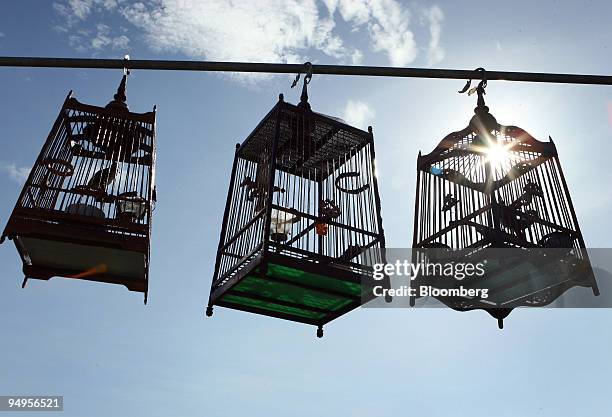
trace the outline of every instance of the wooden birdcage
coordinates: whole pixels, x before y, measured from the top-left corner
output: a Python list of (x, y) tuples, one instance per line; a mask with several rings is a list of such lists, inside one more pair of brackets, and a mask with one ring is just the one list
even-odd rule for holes
[(237, 145), (221, 232), (207, 315), (212, 315), (212, 306), (216, 305), (319, 326), (317, 336), (322, 337), (322, 325), (361, 305), (362, 291), (361, 278), (372, 274), (373, 257), (380, 256), (380, 251), (367, 251), (371, 248), (385, 248), (377, 183), (374, 166), (375, 157), (372, 130), (366, 132), (348, 125), (339, 119), (313, 112), (308, 104), (305, 83), (301, 102), (297, 106), (285, 102), (282, 97), (241, 145)]
[(80, 103), (69, 94), (29, 175), (2, 236), (13, 240), (23, 262), (24, 286), (29, 278), (45, 280), (55, 276), (126, 285), (129, 290), (143, 292), (147, 298), (152, 207), (155, 199), (154, 181), (155, 163), (155, 111), (140, 114), (130, 112), (125, 102), (126, 75), (124, 75), (113, 101), (103, 108)]
[[(478, 86), (478, 105), (468, 127), (445, 137), (431, 153), (418, 156), (413, 248), (425, 248), (438, 257), (440, 251), (460, 249), (457, 253), (473, 255), (483, 248), (545, 249), (565, 249), (575, 257), (588, 260), (583, 239), (558, 156), (556, 147), (552, 140), (542, 143), (519, 127), (499, 125), (483, 101), (485, 81)], [(560, 280), (551, 282), (525, 282), (525, 277), (517, 275), (509, 280), (507, 275), (497, 281), (489, 276), (486, 284), (491, 295), (502, 294), (505, 301), (494, 305), (466, 299), (449, 297), (439, 300), (456, 310), (484, 309), (497, 319), (501, 328), (504, 319), (515, 306), (547, 306), (568, 289), (577, 285), (591, 288), (598, 295), (595, 279)]]

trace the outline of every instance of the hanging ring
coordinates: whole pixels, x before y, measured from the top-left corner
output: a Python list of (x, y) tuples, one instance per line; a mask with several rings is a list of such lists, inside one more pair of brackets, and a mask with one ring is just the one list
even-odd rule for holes
[(367, 189), (371, 186), (368, 184), (363, 185), (360, 187), (352, 189), (343, 187), (341, 184), (342, 180), (346, 178), (355, 178), (360, 176), (360, 172), (346, 172), (338, 175), (335, 181), (335, 185), (337, 189), (343, 192), (350, 194), (359, 194)]
[(43, 162), (46, 166), (49, 171), (57, 176), (66, 177), (72, 176), (74, 172), (74, 166), (66, 161), (54, 158), (50, 158), (52, 159), (47, 159)]

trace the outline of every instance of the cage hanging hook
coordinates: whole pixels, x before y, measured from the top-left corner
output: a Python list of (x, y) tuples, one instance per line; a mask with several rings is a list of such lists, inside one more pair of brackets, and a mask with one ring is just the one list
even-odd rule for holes
[[(309, 107), (308, 100), (307, 86), (310, 82), (312, 78), (313, 72), (313, 66), (309, 61), (304, 63), (305, 70), (305, 74), (303, 80), (303, 84), (302, 91), (300, 99), (300, 106), (305, 107)], [(291, 89), (295, 87), (300, 79), (301, 73), (298, 73), (295, 78), (291, 86)]]
[(123, 59), (123, 75), (119, 85), (116, 92), (113, 97), (115, 99), (109, 103), (106, 107), (109, 108), (109, 107), (122, 110), (127, 110), (127, 106), (126, 101), (127, 101), (126, 90), (126, 86), (127, 78), (130, 73), (130, 69), (128, 67), (129, 55), (125, 55)]
[(130, 70), (127, 63), (130, 59), (130, 55), (126, 54), (123, 59), (124, 66), (123, 67), (123, 76), (119, 87), (117, 93), (114, 97), (115, 99), (124, 103), (127, 99), (126, 94), (126, 88), (127, 78), (130, 74)]
[(474, 70), (474, 72), (480, 72), (483, 74), (481, 80), (478, 85), (477, 87), (471, 88), (470, 89), (471, 85), (472, 79), (469, 79), (466, 83), (462, 90), (457, 91), (460, 93), (464, 93), (467, 92), (469, 96), (470, 95), (471, 95), (479, 89), (483, 89), (486, 88), (487, 84), (486, 71), (484, 68), (480, 67)]
[(478, 97), (477, 102), (478, 107), (485, 107), (484, 96), (486, 94), (485, 89), (487, 86), (486, 70), (481, 67), (474, 69), (475, 72), (481, 72), (482, 76), (481, 80), (477, 86), (471, 88), (472, 79), (468, 80), (462, 90), (457, 91), (460, 93), (466, 93), (470, 95), (477, 93)]
[(124, 64), (123, 69), (123, 74), (127, 76), (128, 75), (130, 75), (130, 70), (127, 65), (127, 63), (130, 59), (130, 58), (129, 54), (126, 54), (123, 59)]

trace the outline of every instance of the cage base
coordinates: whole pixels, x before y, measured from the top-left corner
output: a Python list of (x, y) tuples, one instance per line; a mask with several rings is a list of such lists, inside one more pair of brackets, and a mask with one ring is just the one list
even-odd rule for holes
[(234, 277), (222, 286), (212, 292), (211, 304), (233, 309), (319, 326), (327, 323), (361, 305), (362, 295), (361, 275), (354, 272), (341, 269), (329, 264), (318, 264), (276, 254), (264, 261), (261, 256), (253, 260)]
[(23, 261), (23, 270), (25, 277), (24, 284), (29, 279), (48, 280), (54, 277), (59, 277), (123, 285), (129, 290), (147, 294), (148, 284), (146, 262), (147, 256), (143, 253), (91, 244), (73, 243), (46, 237), (12, 236), (11, 237)]

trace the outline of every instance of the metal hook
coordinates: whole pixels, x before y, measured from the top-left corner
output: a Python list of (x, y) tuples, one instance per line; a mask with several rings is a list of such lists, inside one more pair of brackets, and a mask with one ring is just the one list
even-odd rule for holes
[(130, 59), (129, 53), (124, 56), (123, 63), (124, 61), (123, 73), (124, 75), (128, 75), (130, 74), (130, 70), (127, 67), (127, 61), (131, 60)]
[[(304, 75), (302, 91), (300, 99), (300, 105), (309, 107), (308, 101), (307, 86), (310, 82), (312, 78), (313, 72), (313, 65), (309, 62), (304, 63), (305, 71), (305, 75)], [(295, 87), (300, 79), (301, 73), (298, 73), (291, 86), (291, 89)]]
[(306, 74), (304, 80), (305, 84), (309, 84), (312, 78), (313, 74), (313, 67), (311, 63), (309, 62), (305, 62), (304, 65), (306, 70)]
[(471, 88), (470, 88), (472, 80), (473, 79), (469, 79), (466, 83), (462, 90), (457, 91), (460, 93), (464, 93), (467, 92), (469, 96), (470, 95), (474, 94), (473, 93), (478, 91), (478, 88), (482, 90), (484, 95), (484, 88), (487, 86), (486, 71), (484, 68), (480, 67), (473, 70), (476, 72), (482, 72), (483, 76), (477, 87)]
[(123, 61), (123, 75), (117, 90), (116, 94), (114, 94), (114, 100), (106, 106), (123, 110), (127, 110), (126, 99), (127, 101), (126, 92), (126, 86), (127, 78), (130, 73), (127, 63), (129, 60), (129, 55), (125, 55)]
[(472, 80), (473, 79), (469, 79), (466, 83), (463, 89), (458, 92), (463, 93), (467, 92), (468, 95), (473, 95), (471, 94), (477, 93), (478, 96), (477, 101), (477, 108), (488, 110), (485, 105), (484, 96), (486, 94), (485, 89), (487, 85), (486, 72), (484, 68), (480, 67), (473, 71), (482, 73), (482, 78), (477, 87), (470, 88)]

